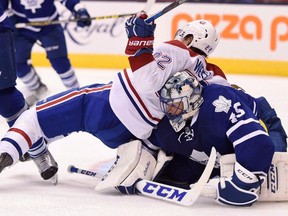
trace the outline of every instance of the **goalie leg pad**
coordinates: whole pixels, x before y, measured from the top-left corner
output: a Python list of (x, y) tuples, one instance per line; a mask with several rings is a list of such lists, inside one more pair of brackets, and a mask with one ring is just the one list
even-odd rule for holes
[(96, 184), (95, 190), (98, 191), (102, 191), (102, 190), (114, 188), (120, 185), (125, 187), (132, 186), (139, 178), (151, 180), (152, 178), (156, 164), (156, 160), (152, 154), (147, 150), (142, 147), (141, 141), (136, 140), (122, 145), (118, 147), (117, 152), (117, 156), (116, 160), (112, 166), (97, 185)]

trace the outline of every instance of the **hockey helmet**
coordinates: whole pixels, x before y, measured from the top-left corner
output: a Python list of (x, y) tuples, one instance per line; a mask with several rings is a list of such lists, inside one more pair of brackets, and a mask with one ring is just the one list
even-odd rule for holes
[(160, 99), (161, 109), (169, 119), (170, 123), (176, 132), (180, 131), (185, 125), (187, 119), (191, 117), (198, 111), (200, 106), (203, 102), (203, 98), (201, 94), (202, 92), (202, 87), (196, 77), (190, 75), (186, 72), (178, 72), (173, 76), (169, 79), (167, 81), (160, 91)]
[(220, 34), (216, 29), (209, 21), (203, 20), (196, 20), (191, 22), (190, 22), (178, 29), (177, 33), (176, 31), (175, 39), (182, 41), (188, 35), (193, 35), (193, 39), (190, 44), (187, 45), (188, 48), (196, 48), (201, 51), (207, 56), (209, 56), (215, 49), (220, 39)]

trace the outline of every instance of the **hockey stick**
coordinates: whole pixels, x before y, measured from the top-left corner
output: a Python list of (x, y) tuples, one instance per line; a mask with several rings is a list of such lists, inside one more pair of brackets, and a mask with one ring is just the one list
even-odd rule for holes
[(145, 20), (146, 23), (150, 23), (158, 18), (163, 15), (175, 8), (182, 4), (183, 3), (187, 1), (188, 0), (175, 0), (177, 1), (170, 4), (158, 12), (151, 16)]
[(210, 156), (204, 171), (201, 176), (197, 183), (196, 183), (188, 190), (167, 185), (151, 181), (146, 180), (142, 180), (137, 183), (136, 187), (143, 195), (158, 199), (164, 200), (186, 206), (191, 206), (197, 199), (200, 195), (205, 186), (208, 181), (215, 164), (216, 158), (216, 151), (214, 147), (211, 150)]
[(70, 173), (76, 173), (85, 175), (97, 178), (98, 179), (102, 179), (104, 175), (102, 175), (102, 174), (91, 171), (78, 168), (73, 165), (69, 165), (71, 166), (68, 166), (67, 171)]
[[(159, 183), (143, 179), (136, 183), (136, 187), (139, 192), (143, 195), (151, 197), (157, 199), (165, 200), (166, 201), (175, 203), (186, 206), (191, 206), (197, 199), (201, 193), (205, 186), (208, 181), (214, 166), (216, 159), (216, 151), (214, 146), (211, 151), (209, 159), (205, 169), (197, 183), (196, 183), (188, 190)], [(95, 172), (94, 172), (81, 169), (74, 166), (68, 166), (68, 172), (82, 174), (100, 179), (104, 176)]]
[[(130, 16), (137, 14), (138, 13), (129, 13), (125, 14), (120, 14), (101, 16), (92, 17), (85, 19), (73, 19), (63, 20), (45, 21), (34, 22), (24, 23), (18, 23), (14, 26), (17, 28), (24, 28), (30, 26), (43, 26), (59, 24), (73, 22), (77, 22), (80, 20), (98, 20), (109, 19), (113, 19)], [(147, 0), (146, 4), (142, 11), (148, 12), (152, 7), (156, 1), (157, 0)]]

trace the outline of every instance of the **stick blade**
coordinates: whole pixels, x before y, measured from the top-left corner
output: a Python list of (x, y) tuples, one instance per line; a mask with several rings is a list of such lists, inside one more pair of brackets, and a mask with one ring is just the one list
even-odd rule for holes
[(208, 181), (215, 164), (217, 154), (215, 149), (213, 146), (205, 169), (197, 183), (193, 184), (193, 187), (189, 190), (176, 187), (159, 183), (143, 179), (136, 183), (136, 187), (139, 192), (143, 195), (151, 197), (157, 199), (159, 199), (185, 206), (191, 206), (197, 200), (205, 186)]
[(182, 4), (188, 0), (178, 0), (170, 4), (161, 10), (156, 13), (152, 15), (144, 21), (147, 23), (147, 24), (152, 22), (156, 20), (158, 18), (162, 16), (168, 12), (172, 10)]
[(208, 181), (214, 167), (217, 156), (216, 148), (212, 147), (208, 162), (205, 169), (197, 183), (194, 184), (190, 186), (191, 188), (188, 193), (189, 193), (188, 198), (189, 196), (189, 200), (187, 201), (187, 205), (190, 206), (197, 200), (203, 190), (205, 186)]
[(155, 4), (156, 0), (147, 0), (145, 7), (143, 9), (144, 12), (148, 13), (153, 6)]

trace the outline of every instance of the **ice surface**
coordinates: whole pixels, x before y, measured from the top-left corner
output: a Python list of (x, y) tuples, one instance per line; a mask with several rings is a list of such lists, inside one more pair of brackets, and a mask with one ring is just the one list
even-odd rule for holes
[[(125, 196), (114, 190), (110, 190), (105, 193), (97, 193), (94, 189), (97, 179), (90, 177), (77, 174), (71, 174), (67, 172), (67, 168), (70, 164), (86, 169), (101, 171), (100, 167), (102, 167), (115, 156), (115, 151), (104, 146), (100, 141), (88, 134), (82, 133), (75, 133), (66, 138), (51, 144), (49, 149), (59, 164), (59, 182), (57, 186), (42, 180), (33, 162), (19, 163), (12, 167), (3, 171), (0, 175), (0, 216), (89, 216), (93, 215), (98, 216), (112, 216), (116, 215), (133, 216), (201, 216), (259, 216), (286, 215), (288, 208), (288, 202), (259, 202), (251, 207), (229, 207), (220, 205), (210, 198), (201, 197), (190, 207), (185, 207), (159, 200), (157, 200), (142, 196)], [(236, 83), (254, 96), (259, 96), (264, 95), (276, 110), (281, 119), (287, 131), (288, 125), (288, 119), (287, 115), (288, 103), (288, 78), (280, 77), (247, 76), (233, 75), (228, 75), (227, 76), (231, 83)], [(82, 85), (93, 83), (105, 83), (111, 80), (118, 70), (90, 69), (77, 69), (76, 72)], [(43, 80), (48, 86), (52, 93), (65, 90), (60, 80), (52, 68), (36, 68)], [(0, 118), (0, 136), (2, 137), (7, 129), (4, 119)], [(20, 82), (19, 87), (24, 90)]]

